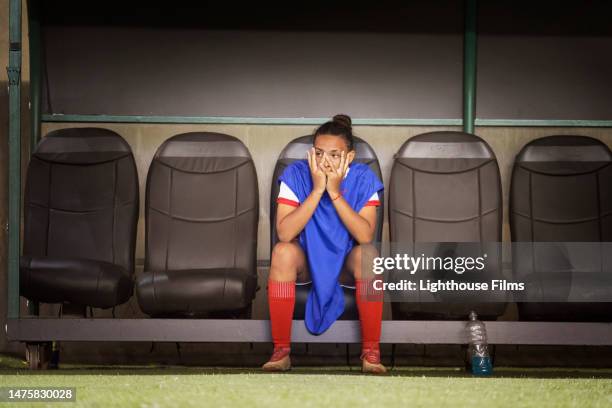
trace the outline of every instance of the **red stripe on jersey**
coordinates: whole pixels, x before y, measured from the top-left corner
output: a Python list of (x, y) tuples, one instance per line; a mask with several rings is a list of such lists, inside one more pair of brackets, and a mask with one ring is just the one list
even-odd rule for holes
[(276, 201), (278, 203), (286, 204), (292, 206), (297, 207), (300, 205), (299, 202), (281, 197), (278, 197)]
[(367, 203), (363, 206), (378, 206), (380, 205), (380, 201), (378, 200), (373, 200), (366, 202)]

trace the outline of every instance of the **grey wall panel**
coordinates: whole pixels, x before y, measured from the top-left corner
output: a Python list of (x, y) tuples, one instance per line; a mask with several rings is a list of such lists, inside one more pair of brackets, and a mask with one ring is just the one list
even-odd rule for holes
[(43, 29), (47, 75), (44, 105), (45, 113), (136, 115), (291, 117), (326, 117), (342, 111), (359, 118), (461, 118), (462, 37), (460, 33), (343, 32), (315, 31), (216, 30), (111, 26), (46, 25)]
[(478, 20), (477, 117), (484, 119), (515, 119), (612, 120), (612, 26), (609, 21), (612, 14), (612, 2), (605, 0), (588, 0), (568, 2), (545, 0), (497, 0), (479, 2)]
[(593, 37), (589, 36), (572, 36), (496, 35), (484, 34), (479, 37), (477, 91), (477, 117), (487, 119), (557, 119), (612, 120), (612, 36)]

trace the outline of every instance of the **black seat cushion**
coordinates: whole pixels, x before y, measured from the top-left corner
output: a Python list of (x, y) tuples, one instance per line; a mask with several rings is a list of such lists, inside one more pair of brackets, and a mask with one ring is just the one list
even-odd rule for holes
[(52, 303), (59, 303), (64, 302), (101, 308), (109, 308), (125, 302), (131, 297), (133, 288), (132, 280), (125, 269), (118, 265), (107, 262), (73, 258), (31, 257), (22, 257), (20, 261), (20, 285), (22, 295), (30, 299), (36, 299), (41, 302)]
[[(21, 275), (24, 282), (21, 286), (22, 294), (31, 300), (46, 302), (79, 302), (83, 306), (110, 307), (126, 301), (131, 293), (139, 200), (138, 178), (133, 155), (129, 146), (119, 135), (109, 130), (94, 128), (73, 128), (54, 131), (41, 140), (29, 163), (26, 182), (24, 206), (24, 260)], [(102, 277), (104, 285), (92, 296), (92, 289), (99, 284)], [(34, 270), (27, 267), (36, 259)], [(61, 264), (70, 267), (63, 271)], [(49, 283), (56, 279), (55, 287)], [(116, 275), (119, 270), (124, 276)]]
[(253, 273), (245, 270), (226, 268), (216, 269), (199, 269), (172, 271), (146, 272), (140, 277), (137, 295), (141, 307), (151, 315), (204, 315), (210, 312), (214, 312), (241, 309), (249, 306), (251, 298), (245, 294), (254, 293), (257, 282)]

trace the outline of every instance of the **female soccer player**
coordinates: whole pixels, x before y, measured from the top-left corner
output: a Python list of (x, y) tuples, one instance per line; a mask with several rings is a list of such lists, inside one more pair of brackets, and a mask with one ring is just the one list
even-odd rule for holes
[(314, 286), (307, 299), (305, 322), (307, 329), (314, 334), (323, 333), (344, 311), (344, 299), (340, 281), (344, 278), (343, 271), (353, 276), (356, 284), (356, 300), (360, 318), (362, 338), (362, 371), (372, 373), (383, 373), (387, 370), (380, 362), (379, 342), (382, 316), (381, 293), (372, 293), (372, 272), (362, 271), (362, 259), (374, 257), (376, 250), (371, 244), (376, 228), (376, 206), (380, 205), (379, 196), (384, 186), (367, 165), (353, 162), (355, 156), (351, 118), (345, 115), (336, 115), (332, 120), (320, 126), (314, 133), (313, 145), (306, 160), (297, 161), (288, 166), (279, 178), (280, 185), (276, 219), (279, 242), (273, 247), (268, 288), (268, 296), (274, 352), (262, 369), (269, 371), (284, 371), (290, 369), (290, 335), (295, 302), (295, 282), (312, 280)]

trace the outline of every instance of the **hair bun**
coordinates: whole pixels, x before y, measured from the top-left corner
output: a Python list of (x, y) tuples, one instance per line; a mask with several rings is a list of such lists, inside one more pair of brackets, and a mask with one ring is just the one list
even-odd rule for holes
[(334, 122), (343, 126), (350, 130), (351, 130), (352, 126), (352, 122), (351, 118), (347, 115), (343, 114), (338, 114), (333, 117), (333, 122)]

